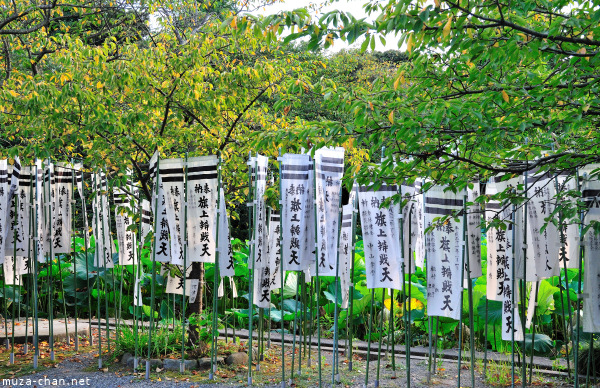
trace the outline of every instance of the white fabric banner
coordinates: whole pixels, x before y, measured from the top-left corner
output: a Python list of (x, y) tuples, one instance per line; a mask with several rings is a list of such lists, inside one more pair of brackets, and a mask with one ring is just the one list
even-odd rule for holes
[(260, 308), (269, 308), (271, 301), (271, 286), (270, 288), (271, 280), (270, 268), (268, 265), (260, 268), (256, 267), (255, 269), (254, 282), (254, 289), (253, 296), (254, 304)]
[[(579, 230), (578, 219), (564, 219), (563, 233), (561, 234), (559, 229), (560, 246), (559, 257), (560, 268), (564, 268), (564, 264), (561, 258), (561, 251), (564, 245), (564, 253), (567, 269), (575, 269), (578, 267), (579, 247)], [(559, 201), (573, 201), (573, 197), (567, 195), (567, 192), (577, 190), (576, 180), (574, 175), (560, 174), (557, 178), (557, 192)]]
[(360, 208), (361, 223), (364, 246), (364, 253), (366, 270), (367, 288), (390, 288), (398, 290), (402, 290), (401, 267), (403, 265), (400, 245), (398, 220), (400, 209), (400, 204), (391, 204), (389, 208), (379, 208), (385, 199), (398, 193), (398, 187), (383, 185), (373, 192), (366, 186), (360, 186), (358, 197)]
[[(436, 225), (431, 232), (426, 235), (427, 265), (427, 283), (428, 315), (448, 317), (459, 320), (462, 308), (460, 304), (460, 299), (463, 288), (461, 282), (463, 244), (464, 246), (462, 217), (464, 192), (455, 193), (451, 191), (445, 191), (446, 186), (434, 186), (425, 194), (425, 223), (427, 228)], [(435, 219), (449, 215), (458, 217), (458, 221), (451, 216), (444, 224), (436, 223)]]
[[(268, 268), (268, 261), (266, 253), (267, 249), (267, 241), (268, 237), (266, 223), (267, 219), (265, 198), (266, 182), (266, 178), (268, 167), (268, 158), (257, 153), (257, 156), (250, 159), (254, 189), (254, 223), (253, 246), (253, 260), (249, 261), (248, 266), (250, 269), (259, 268)], [(255, 284), (257, 278), (255, 276)]]
[[(528, 175), (528, 196), (530, 196), (527, 209), (527, 220), (526, 281), (535, 281), (559, 275), (559, 265), (558, 256), (560, 240), (557, 227), (553, 223), (549, 222), (543, 232), (541, 231), (547, 217), (554, 211), (555, 196), (556, 192), (555, 187), (554, 177), (547, 174), (532, 174)], [(523, 249), (519, 249), (517, 257), (516, 268), (516, 278), (523, 279)]]
[(142, 223), (141, 228), (141, 237), (142, 241), (145, 241), (146, 237), (152, 230), (152, 214), (151, 205), (150, 201), (146, 200), (147, 199), (142, 199), (142, 215), (141, 219)]
[(281, 248), (280, 231), (281, 233), (280, 215), (278, 211), (272, 210), (271, 209), (270, 214), (268, 248), (267, 256), (268, 256), (270, 275), (271, 278), (270, 289), (273, 290), (281, 288)]
[(281, 188), (282, 210), (281, 214), (282, 256), (284, 260), (284, 271), (298, 271), (306, 269), (310, 263), (315, 261), (314, 250), (314, 235), (309, 231), (314, 231), (313, 187), (312, 170), (312, 163), (308, 155), (284, 154), (281, 160)]
[(112, 257), (112, 242), (110, 230), (110, 212), (107, 194), (108, 187), (105, 173), (93, 174), (95, 195), (93, 201), (93, 230), (95, 238), (95, 251), (96, 251), (94, 263), (96, 267), (114, 268), (114, 263)]
[(171, 249), (169, 229), (169, 223), (167, 218), (166, 201), (166, 195), (161, 181), (159, 177), (159, 182), (158, 193), (154, 195), (158, 199), (155, 199), (157, 208), (157, 213), (155, 217), (154, 257), (157, 262), (166, 263), (171, 262)]
[(89, 224), (86, 206), (83, 179), (83, 166), (81, 163), (77, 163), (73, 166), (76, 171), (76, 185), (82, 205), (82, 214), (84, 225), (84, 244), (87, 244), (89, 248), (89, 244), (90, 240), (89, 235)]
[[(129, 194), (119, 188), (114, 188), (115, 220), (116, 232), (119, 249), (119, 265), (134, 265), (137, 254), (137, 244), (136, 231), (129, 228), (134, 224), (132, 215), (135, 211), (135, 203), (132, 208), (133, 200)], [(129, 186), (130, 193), (133, 186)]]
[(72, 176), (72, 166), (67, 164), (57, 163), (54, 169), (55, 185), (54, 184), (55, 196), (54, 206), (55, 220), (53, 244), (53, 254), (68, 254), (71, 250), (72, 224), (72, 205), (71, 200), (73, 187)]
[(219, 216), (219, 236), (218, 234), (219, 266), (220, 276), (224, 277), (227, 276), (235, 276), (235, 270), (231, 242), (226, 203), (225, 198), (224, 191), (221, 187), (220, 193)]
[[(32, 217), (30, 204), (32, 199), (31, 196), (31, 167), (22, 167), (15, 196), (13, 202), (18, 204), (18, 209), (16, 213), (17, 219), (16, 228), (17, 254), (28, 257), (33, 257), (33, 242), (30, 237), (33, 233), (30, 229), (30, 220)], [(10, 229), (7, 236), (6, 255), (13, 255), (15, 234), (14, 225), (14, 210), (11, 211)]]
[(325, 276), (335, 276), (337, 256), (339, 245), (339, 219), (341, 204), (341, 181), (344, 169), (344, 148), (338, 147), (336, 148), (321, 148), (315, 152), (315, 170), (316, 194), (315, 199), (317, 223), (316, 235), (317, 235), (318, 256), (316, 264), (317, 270), (314, 275)]
[[(583, 314), (583, 331), (589, 333), (596, 333), (600, 332), (600, 293), (600, 267), (598, 260), (600, 257), (600, 236), (591, 227), (586, 233), (584, 237), (585, 251), (584, 263)], [(581, 187), (582, 193), (582, 199), (586, 202), (587, 210), (584, 221), (585, 226), (589, 225), (592, 221), (600, 222), (600, 181), (597, 176), (590, 176), (600, 165), (590, 165), (580, 169), (580, 175), (583, 175)]]
[(187, 195), (188, 206), (187, 225), (187, 235), (188, 241), (187, 262), (197, 262), (214, 263), (216, 255), (217, 222), (218, 180), (218, 158), (213, 155), (209, 156), (188, 158)]
[(166, 217), (168, 225), (170, 240), (171, 263), (177, 265), (184, 265), (183, 252), (184, 233), (181, 226), (184, 222), (184, 168), (182, 159), (165, 159), (160, 161), (159, 174), (166, 201), (165, 202)]
[(5, 159), (0, 160), (0, 262), (4, 262), (5, 258), (5, 250), (7, 239), (7, 234), (10, 228), (8, 223), (9, 211), (9, 203), (8, 166), (6, 158)]
[[(174, 274), (169, 271), (167, 275), (167, 280), (166, 293), (171, 294), (179, 295), (183, 295), (183, 288), (184, 284), (183, 273), (183, 266), (177, 266), (181, 274)], [(185, 289), (185, 295), (189, 297), (192, 291), (190, 275), (191, 275), (192, 267), (193, 266), (189, 265), (186, 272)]]
[(343, 206), (343, 212), (340, 236), (339, 259), (340, 267), (339, 271), (342, 302), (341, 308), (348, 308), (349, 292), (350, 285), (353, 245), (352, 247), (354, 229), (353, 220), (354, 222), (353, 212), (354, 208), (352, 203), (347, 205)]
[(43, 195), (44, 187), (44, 173), (41, 160), (36, 159), (35, 166), (35, 221), (36, 229), (35, 234), (36, 238), (35, 242), (37, 245), (37, 258), (38, 262), (45, 262), (46, 249), (43, 242), (44, 230), (44, 208), (43, 203), (44, 193)]
[[(43, 224), (43, 233), (41, 236), (40, 243), (43, 244), (45, 254), (48, 258), (53, 253), (52, 246), (53, 248), (54, 228), (56, 224), (56, 213), (54, 207), (56, 195), (55, 196), (54, 167), (53, 162), (45, 165), (44, 169), (43, 192), (43, 207), (44, 211)], [(49, 260), (53, 260), (52, 256)]]
[[(482, 209), (480, 205), (474, 200), (481, 195), (480, 184), (478, 182), (474, 184), (473, 189), (467, 188), (467, 201), (473, 204), (467, 207), (467, 235), (469, 267), (470, 273), (464, 277), (472, 279), (482, 276), (481, 251), (481, 231)], [(467, 269), (467, 265), (465, 262), (465, 270)]]
[(28, 273), (25, 271), (23, 271), (23, 261), (18, 255), (17, 258), (16, 267), (13, 260), (13, 256), (9, 256), (11, 255), (5, 257), (3, 264), (4, 276), (4, 285), (20, 285), (22, 273)]

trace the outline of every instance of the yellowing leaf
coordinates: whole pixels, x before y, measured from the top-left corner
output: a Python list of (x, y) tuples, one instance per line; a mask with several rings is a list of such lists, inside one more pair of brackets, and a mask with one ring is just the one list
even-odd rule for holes
[(394, 111), (393, 110), (389, 113), (388, 117), (388, 119), (393, 125), (394, 123)]
[(509, 97), (505, 90), (502, 90), (502, 98), (503, 98), (505, 102), (509, 102)]
[(96, 85), (97, 88), (100, 89), (105, 85), (103, 84), (99, 81), (98, 82)]
[(414, 40), (413, 34), (411, 33), (408, 40), (407, 45), (407, 50), (409, 53), (409, 55), (412, 51), (412, 47), (413, 48), (415, 43)]
[(444, 38), (448, 36), (451, 30), (452, 21), (452, 17), (450, 17), (446, 23), (443, 29), (443, 34)]

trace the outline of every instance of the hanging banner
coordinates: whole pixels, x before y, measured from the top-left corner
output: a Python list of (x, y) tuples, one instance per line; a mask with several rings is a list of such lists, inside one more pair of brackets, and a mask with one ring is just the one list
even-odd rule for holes
[(281, 275), (280, 271), (281, 267), (281, 242), (280, 238), (281, 234), (280, 212), (272, 209), (270, 211), (268, 246), (267, 256), (268, 257), (271, 280), (270, 285), (270, 290), (280, 289), (281, 285)]
[(21, 166), (19, 157), (15, 157), (14, 162), (10, 171), (11, 178), (10, 182), (9, 195), (9, 200), (13, 198), (18, 189), (21, 170)]
[[(464, 244), (462, 218), (464, 192), (454, 193), (450, 191), (444, 191), (445, 186), (434, 186), (425, 194), (425, 223), (427, 228), (433, 227), (433, 230), (426, 235), (425, 240), (427, 255), (427, 284), (428, 315), (447, 317), (458, 320), (461, 312), (460, 298), (463, 288), (461, 283), (462, 267), (462, 252)], [(452, 216), (442, 224), (436, 223), (435, 219), (443, 216)]]
[(392, 204), (387, 208), (379, 208), (385, 199), (398, 193), (398, 187), (383, 185), (375, 191), (370, 190), (367, 186), (360, 186), (358, 197), (360, 208), (361, 224), (363, 237), (367, 284), (367, 288), (390, 288), (398, 290), (402, 289), (401, 268), (402, 264), (398, 221), (400, 209), (400, 204)]
[(149, 174), (154, 186), (152, 193), (152, 201), (151, 206), (154, 212), (156, 208), (156, 213), (154, 216), (154, 231), (153, 256), (156, 262), (169, 263), (171, 260), (171, 246), (169, 236), (169, 229), (167, 217), (166, 202), (166, 198), (162, 182), (159, 176), (157, 179), (157, 168), (159, 160), (159, 154), (157, 150), (153, 155), (149, 162)]
[(230, 277), (235, 275), (235, 272), (233, 256), (233, 252), (231, 244), (230, 232), (224, 191), (222, 187), (220, 191), (219, 220), (219, 242), (218, 246), (219, 252), (219, 269), (221, 277)]
[(424, 262), (424, 246), (423, 196), (421, 192), (421, 183), (416, 181), (413, 185), (401, 185), (402, 198), (409, 201), (402, 209), (402, 220), (404, 249), (403, 256), (405, 263), (405, 271), (409, 271), (409, 264), (408, 260), (410, 260), (410, 269), (413, 274), (415, 270), (415, 265), (423, 268)]
[(9, 255), (5, 257), (5, 261), (3, 263), (4, 278), (3, 280), (5, 285), (13, 285), (18, 286), (21, 282), (21, 277), (20, 275), (27, 272), (23, 270), (23, 259), (17, 256), (17, 263), (15, 266), (14, 257)]
[(5, 258), (5, 253), (6, 239), (9, 228), (8, 222), (9, 212), (9, 205), (8, 166), (6, 158), (5, 159), (0, 160), (0, 263), (4, 262)]
[[(54, 167), (54, 163), (46, 163), (44, 170), (43, 193), (43, 209), (44, 213), (43, 220), (43, 233), (40, 242), (44, 246), (44, 251), (47, 256), (53, 254), (54, 228), (56, 224), (56, 215), (54, 207), (56, 197), (55, 188)], [(50, 256), (49, 260), (54, 260)]]
[(341, 181), (343, 176), (344, 166), (344, 149), (340, 147), (335, 148), (321, 148), (315, 152), (315, 160), (316, 206), (317, 229), (316, 231), (318, 251), (318, 256), (316, 264), (319, 270), (314, 272), (320, 276), (335, 276), (336, 272), (336, 264), (339, 245), (338, 237), (339, 229), (339, 215), (341, 203)]
[(35, 225), (36, 229), (35, 234), (35, 243), (37, 246), (37, 258), (38, 262), (45, 262), (45, 256), (46, 252), (44, 242), (43, 244), (44, 228), (44, 208), (43, 203), (44, 194), (43, 196), (44, 186), (44, 172), (42, 166), (42, 161), (36, 158), (35, 165)]
[(33, 254), (33, 248), (31, 244), (29, 227), (30, 211), (29, 205), (30, 201), (31, 184), (29, 170), (29, 167), (21, 168), (18, 181), (17, 188), (14, 192), (13, 198), (10, 204), (7, 228), (8, 230), (6, 237), (6, 255), (14, 255), (15, 240), (16, 238), (16, 245), (17, 255), (28, 256), (27, 249)]
[[(167, 275), (167, 280), (166, 293), (171, 294), (179, 295), (183, 295), (183, 287), (184, 283), (183, 274), (183, 266), (177, 266), (178, 270), (177, 273), (171, 273), (174, 271), (169, 271)], [(190, 296), (192, 291), (191, 282), (190, 276), (192, 271), (192, 267), (191, 265), (187, 267), (186, 276), (185, 286), (186, 296)]]
[(214, 263), (216, 255), (217, 219), (218, 181), (218, 159), (216, 155), (189, 158), (187, 162), (188, 169), (187, 180), (187, 199), (188, 203), (187, 224), (187, 236), (188, 240), (187, 257), (188, 262), (197, 262)]
[(54, 236), (52, 242), (53, 254), (68, 254), (71, 250), (72, 226), (72, 206), (71, 199), (73, 187), (72, 176), (72, 166), (59, 163), (57, 163), (54, 169), (54, 176), (55, 180), (54, 189), (55, 201), (53, 206), (55, 214)]
[(146, 237), (152, 230), (152, 216), (151, 205), (150, 201), (146, 200), (147, 199), (142, 199), (142, 215), (141, 219), (142, 223), (141, 230), (141, 237), (142, 241), (146, 241)]
[[(548, 222), (543, 232), (542, 229), (547, 219), (553, 211), (556, 191), (554, 177), (548, 174), (537, 174), (530, 172), (528, 176), (528, 194), (529, 198), (527, 210), (527, 241), (526, 260), (527, 266), (526, 273), (527, 281), (536, 281), (559, 275), (560, 269), (558, 258), (560, 240), (557, 227), (552, 222)], [(523, 252), (522, 248), (517, 256), (516, 269), (516, 278), (523, 279)]]
[(166, 214), (170, 239), (171, 263), (177, 265), (184, 265), (183, 252), (183, 242), (184, 238), (183, 231), (181, 226), (184, 222), (184, 168), (182, 159), (165, 159), (160, 161), (159, 177), (166, 200), (165, 204)]
[(314, 250), (314, 237), (310, 231), (314, 231), (315, 226), (314, 219), (314, 210), (312, 206), (314, 202), (312, 189), (313, 185), (312, 173), (314, 173), (309, 155), (299, 154), (284, 154), (281, 160), (281, 204), (282, 208), (281, 217), (281, 228), (283, 249), (284, 267), (285, 271), (300, 271), (308, 268), (309, 263), (315, 261)]
[[(259, 268), (255, 266), (255, 276), (253, 297), (255, 305), (260, 308), (269, 308), (271, 301), (271, 277), (270, 268), (267, 264), (266, 266)], [(266, 254), (264, 258), (266, 260)]]
[(255, 158), (251, 158), (254, 193), (254, 218), (253, 259), (248, 262), (249, 269), (268, 267), (268, 260), (266, 256), (268, 234), (267, 236), (266, 219), (267, 221), (265, 199), (266, 179), (268, 168), (268, 158), (259, 154)]
[[(600, 234), (596, 234), (593, 228), (589, 228), (584, 237), (585, 251), (584, 269), (583, 306), (583, 331), (589, 333), (596, 333), (600, 332), (600, 295), (600, 267), (597, 260), (600, 256)], [(595, 164), (587, 166), (580, 170), (580, 175), (583, 175), (581, 187), (582, 195), (587, 210), (584, 221), (585, 226), (590, 225), (591, 221), (600, 222), (600, 181), (596, 175), (600, 165)]]
[[(119, 265), (134, 265), (137, 252), (137, 245), (135, 229), (130, 228), (134, 223), (132, 214), (133, 214), (135, 206), (132, 209), (132, 198), (124, 191), (119, 188), (114, 188), (115, 219), (116, 235), (117, 235), (119, 259)], [(129, 190), (133, 187), (129, 184)]]
[[(470, 272), (466, 274), (465, 279), (473, 279), (482, 276), (481, 251), (481, 228), (482, 214), (483, 212), (481, 206), (474, 200), (479, 197), (481, 193), (479, 182), (473, 184), (473, 188), (467, 188), (467, 202), (472, 203), (473, 204), (467, 206), (467, 236), (468, 262)], [(465, 272), (467, 269), (467, 263), (465, 263)]]
[(340, 236), (339, 259), (339, 271), (342, 303), (341, 308), (348, 308), (350, 281), (350, 274), (352, 262), (352, 253), (353, 249), (352, 245), (354, 229), (353, 220), (354, 205), (351, 203), (343, 207), (342, 222)]
[[(577, 269), (578, 265), (579, 249), (579, 220), (575, 218), (573, 219), (564, 219), (562, 234), (559, 228), (560, 247), (559, 255), (559, 262), (560, 268), (564, 268), (563, 259), (568, 269)], [(577, 191), (576, 179), (574, 173), (564, 173), (557, 176), (556, 181), (556, 191), (559, 202), (564, 202), (573, 201), (575, 198), (567, 193)]]
[(80, 163), (74, 163), (73, 167), (75, 171), (75, 179), (77, 191), (78, 191), (82, 206), (81, 207), (84, 226), (84, 244), (87, 244), (86, 248), (89, 248), (89, 244), (90, 240), (89, 235), (90, 232), (86, 205), (83, 178), (83, 165)]
[(112, 259), (112, 245), (110, 229), (109, 206), (107, 195), (108, 186), (105, 173), (93, 174), (95, 195), (93, 201), (93, 229), (95, 245), (95, 249), (94, 266), (99, 267), (114, 268), (114, 263)]

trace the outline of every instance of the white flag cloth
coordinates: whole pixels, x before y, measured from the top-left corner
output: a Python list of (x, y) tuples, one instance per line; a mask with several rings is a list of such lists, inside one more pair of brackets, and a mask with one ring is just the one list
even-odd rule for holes
[(6, 158), (5, 159), (0, 160), (0, 262), (4, 262), (5, 258), (5, 249), (9, 227), (8, 223), (9, 211), (9, 205), (8, 166)]
[(155, 198), (157, 211), (155, 217), (155, 227), (154, 250), (154, 257), (157, 262), (166, 263), (171, 262), (171, 249), (169, 229), (169, 223), (167, 218), (166, 201), (166, 195), (162, 184), (159, 177), (158, 189), (158, 193), (153, 195), (158, 198), (156, 200)]
[[(584, 236), (585, 252), (584, 268), (583, 332), (594, 333), (600, 332), (600, 296), (600, 266), (598, 260), (600, 257), (600, 235), (596, 234), (591, 227)], [(580, 170), (580, 174), (584, 175), (581, 187), (583, 200), (586, 202), (587, 210), (584, 221), (584, 225), (589, 225), (591, 221), (600, 222), (600, 182), (597, 176), (589, 177), (592, 172), (600, 168), (600, 165), (590, 165)]]
[(19, 157), (15, 157), (13, 165), (11, 171), (11, 176), (9, 192), (9, 201), (13, 197), (18, 189), (21, 170), (21, 165)]
[(280, 289), (281, 285), (281, 249), (280, 242), (281, 244), (280, 235), (281, 230), (280, 217), (280, 213), (275, 210), (271, 210), (270, 213), (269, 227), (268, 248), (267, 256), (268, 256), (270, 275), (271, 280), (270, 285), (270, 290)]
[(392, 204), (387, 208), (379, 208), (385, 199), (398, 193), (398, 187), (383, 185), (373, 192), (366, 186), (360, 186), (358, 197), (360, 208), (361, 224), (363, 237), (367, 284), (367, 288), (390, 288), (398, 290), (402, 289), (401, 268), (402, 264), (401, 250), (399, 242), (399, 228), (398, 221), (400, 209), (400, 204)]
[(76, 185), (79, 195), (82, 205), (83, 203), (82, 210), (82, 216), (84, 224), (84, 243), (88, 245), (89, 248), (89, 240), (90, 242), (89, 233), (89, 226), (85, 199), (85, 195), (83, 181), (83, 166), (81, 163), (77, 163), (73, 166), (76, 171)]
[(237, 288), (234, 280), (233, 277), (230, 277), (230, 283), (232, 290), (232, 298), (237, 298), (238, 296)]
[[(558, 256), (560, 240), (557, 227), (551, 221), (542, 232), (542, 228), (545, 222), (545, 218), (549, 217), (554, 209), (555, 186), (554, 177), (548, 174), (539, 174), (529, 173), (528, 178), (528, 192), (529, 198), (527, 210), (527, 222), (526, 281), (534, 281), (548, 278), (559, 274), (559, 267)], [(523, 249), (519, 249), (516, 264), (516, 278), (523, 279)]]
[(297, 271), (306, 269), (310, 263), (315, 261), (314, 252), (314, 234), (309, 232), (314, 231), (313, 184), (312, 176), (314, 172), (309, 155), (299, 154), (284, 154), (281, 160), (281, 189), (282, 209), (281, 214), (282, 254), (284, 261), (284, 270)]
[[(129, 229), (133, 224), (133, 219), (132, 215), (135, 211), (135, 204), (132, 209), (133, 198), (131, 198), (129, 194), (119, 188), (115, 188), (114, 191), (115, 217), (115, 224), (119, 250), (119, 265), (134, 265), (137, 251), (136, 235), (135, 230)], [(132, 187), (130, 183), (129, 187), (130, 193), (132, 188)]]
[(343, 212), (340, 236), (339, 259), (340, 269), (339, 267), (340, 282), (342, 302), (341, 307), (346, 309), (348, 306), (350, 285), (353, 245), (352, 247), (353, 240), (354, 224), (353, 226), (354, 216), (353, 218), (354, 207), (352, 203), (347, 205), (343, 206)]
[(45, 257), (46, 253), (45, 244), (43, 243), (44, 229), (44, 204), (43, 200), (44, 196), (43, 194), (44, 188), (44, 173), (41, 160), (36, 159), (35, 164), (35, 228), (36, 226), (35, 235), (37, 239), (35, 243), (37, 246), (37, 258), (38, 262), (45, 262)]
[(425, 249), (424, 242), (424, 228), (423, 205), (423, 195), (421, 191), (421, 182), (417, 181), (412, 185), (401, 185), (401, 192), (403, 199), (408, 199), (408, 203), (402, 208), (402, 218), (404, 250), (403, 255), (406, 265), (405, 271), (408, 271), (408, 261), (410, 258), (410, 264), (411, 272), (415, 272), (415, 265), (422, 268), (424, 265)]
[[(479, 183), (475, 183), (473, 188), (467, 188), (467, 201), (473, 204), (467, 207), (467, 237), (468, 261), (470, 273), (464, 277), (472, 279), (482, 276), (481, 251), (481, 230), (482, 210), (480, 205), (474, 201), (475, 199), (480, 196), (481, 192)], [(465, 262), (465, 270), (467, 269), (467, 265)]]
[(95, 253), (94, 265), (98, 267), (114, 268), (114, 264), (112, 257), (112, 245), (110, 229), (110, 214), (107, 193), (108, 188), (105, 173), (93, 174), (95, 196), (93, 200), (93, 229), (95, 244)]
[[(33, 243), (30, 237), (32, 233), (30, 230), (31, 206), (30, 208), (31, 199), (31, 167), (22, 167), (18, 182), (18, 187), (13, 198), (13, 208), (9, 211), (8, 232), (6, 240), (6, 255), (14, 255), (14, 241), (16, 236), (17, 255), (29, 257), (33, 255)], [(15, 207), (18, 202), (18, 209), (15, 213)], [(17, 223), (14, 222), (15, 215), (17, 218)]]
[[(564, 220), (563, 234), (561, 236), (560, 229), (559, 232), (561, 251), (564, 245), (564, 254), (566, 262), (566, 267), (569, 269), (575, 269), (578, 267), (579, 247), (579, 229), (578, 220)], [(575, 175), (572, 175), (566, 174), (559, 174), (557, 178), (557, 193), (560, 201), (571, 201), (573, 198), (567, 195), (567, 192), (576, 190), (577, 188)], [(559, 260), (560, 266), (562, 269), (564, 265), (561, 257), (561, 252), (559, 249)]]
[(146, 237), (152, 230), (152, 214), (151, 205), (150, 201), (146, 200), (147, 199), (142, 199), (142, 215), (141, 219), (142, 223), (141, 230), (141, 237), (142, 241), (145, 241)]
[[(183, 295), (183, 291), (184, 281), (182, 273), (183, 273), (183, 266), (177, 266), (181, 275), (177, 274), (172, 274), (170, 271), (167, 276), (167, 280), (166, 293), (171, 294), (179, 295)], [(190, 296), (192, 291), (190, 275), (191, 275), (192, 267), (193, 266), (189, 265), (186, 272), (185, 291), (185, 295)]]
[(218, 182), (218, 156), (210, 156), (188, 158), (187, 193), (188, 208), (187, 223), (188, 250), (187, 250), (188, 262), (196, 262), (215, 263), (217, 239), (217, 220)]
[(165, 198), (165, 208), (170, 240), (171, 263), (177, 265), (184, 265), (183, 252), (183, 246), (184, 234), (182, 226), (184, 222), (184, 168), (182, 159), (165, 159), (160, 161), (159, 174), (159, 180), (161, 183)]
[(260, 308), (269, 308), (271, 301), (271, 286), (270, 288), (271, 281), (270, 266), (265, 266), (260, 268), (255, 267), (254, 282), (254, 289), (253, 296), (254, 304)]
[(220, 282), (219, 284), (217, 296), (219, 299), (223, 297), (224, 295), (224, 282), (223, 277), (220, 277)]
[(136, 271), (136, 276), (134, 284), (134, 289), (133, 302), (134, 306), (138, 306), (139, 307), (143, 306), (141, 287), (141, 283), (140, 279), (137, 275)]
[(464, 246), (462, 217), (464, 192), (454, 193), (450, 191), (445, 191), (446, 186), (434, 186), (425, 194), (425, 221), (426, 227), (434, 226), (436, 218), (451, 215), (458, 215), (458, 222), (452, 217), (442, 224), (437, 223), (433, 230), (426, 235), (427, 265), (427, 283), (428, 315), (433, 316), (447, 317), (458, 320), (461, 312), (460, 298), (463, 288), (461, 282), (463, 244)]
[[(44, 213), (43, 222), (43, 232), (39, 243), (43, 245), (45, 254), (49, 257), (53, 252), (52, 248), (53, 244), (56, 221), (56, 215), (54, 207), (56, 195), (55, 194), (54, 169), (54, 163), (47, 163), (44, 168), (43, 189), (43, 209)], [(51, 261), (54, 258), (50, 258)]]
[(268, 238), (266, 224), (267, 220), (265, 198), (264, 198), (266, 187), (266, 178), (268, 167), (268, 158), (257, 153), (257, 156), (250, 159), (251, 167), (252, 182), (254, 186), (254, 216), (253, 253), (253, 260), (249, 260), (248, 267), (251, 269), (268, 267), (268, 261), (266, 253), (267, 249), (267, 240)]
[(10, 255), (5, 257), (3, 264), (4, 276), (3, 280), (5, 285), (19, 285), (21, 281), (20, 275), (23, 273), (27, 273), (27, 271), (23, 271), (23, 259), (17, 256), (16, 267), (13, 260), (13, 256)]
[(218, 238), (219, 242), (218, 246), (219, 254), (219, 270), (222, 277), (226, 276), (230, 277), (235, 275), (235, 270), (233, 256), (233, 252), (231, 244), (230, 234), (224, 190), (220, 189), (219, 219), (219, 229)]
[(317, 223), (316, 236), (317, 234), (318, 257), (316, 263), (318, 270), (314, 272), (320, 276), (335, 276), (337, 256), (339, 245), (339, 219), (341, 203), (341, 181), (344, 169), (344, 148), (339, 147), (335, 148), (321, 148), (315, 152), (315, 173), (316, 191), (315, 200)]
[(54, 170), (54, 174), (55, 182), (54, 186), (55, 196), (55, 201), (53, 205), (55, 216), (54, 236), (52, 246), (54, 254), (68, 254), (71, 250), (72, 224), (72, 204), (71, 200), (73, 187), (72, 175), (73, 176), (72, 166), (68, 164), (56, 163)]

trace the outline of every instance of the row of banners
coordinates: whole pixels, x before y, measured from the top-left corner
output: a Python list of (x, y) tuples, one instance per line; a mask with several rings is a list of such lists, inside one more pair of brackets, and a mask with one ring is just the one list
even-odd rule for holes
[[(560, 228), (553, 223), (544, 224), (553, 213), (557, 201), (568, 200), (561, 194), (577, 189), (575, 177), (530, 173), (526, 176), (493, 179), (485, 184), (485, 194), (490, 198), (484, 209), (474, 201), (481, 193), (479, 184), (458, 193), (436, 185), (423, 193), (420, 180), (411, 185), (354, 186), (347, 205), (342, 205), (343, 148), (324, 148), (315, 151), (313, 158), (307, 154), (286, 154), (278, 159), (280, 168), (280, 210), (268, 209), (265, 200), (269, 159), (263, 155), (252, 156), (248, 162), (252, 188), (252, 233), (248, 266), (254, 272), (253, 301), (258, 307), (267, 308), (271, 306), (271, 292), (281, 287), (282, 271), (303, 271), (308, 282), (314, 276), (336, 276), (340, 278), (343, 308), (348, 305), (356, 213), (360, 215), (368, 288), (403, 289), (402, 273), (414, 272), (415, 267), (426, 268), (428, 315), (459, 319), (461, 312), (461, 294), (468, 280), (482, 276), (481, 253), (481, 216), (487, 223), (499, 218), (507, 226), (487, 229), (487, 299), (503, 303), (503, 340), (523, 340), (522, 327), (517, 309), (519, 296), (514, 288), (517, 278), (532, 282), (559, 275), (561, 268), (578, 268), (581, 249), (585, 245), (584, 332), (600, 332), (600, 314), (600, 266), (593, 264), (600, 256), (600, 237), (591, 230), (580, 239), (580, 225), (569, 223)], [(152, 200), (138, 202), (139, 190), (129, 181), (126, 186), (113, 188), (114, 220), (118, 245), (118, 265), (133, 265), (139, 260), (139, 245), (153, 229), (153, 259), (178, 266), (180, 275), (169, 273), (166, 292), (188, 296), (194, 301), (198, 287), (198, 279), (190, 279), (191, 262), (218, 263), (221, 277), (235, 276), (225, 198), (220, 182), (220, 163), (216, 156), (160, 160), (156, 153), (150, 161), (150, 175), (154, 185)], [(0, 262), (4, 261), (5, 284), (19, 284), (19, 277), (30, 272), (28, 257), (44, 262), (53, 255), (70, 253), (75, 188), (83, 205), (85, 200), (81, 165), (36, 162), (34, 166), (21, 167), (17, 159), (12, 166), (0, 159)], [(104, 173), (93, 173), (86, 187), (91, 187), (92, 199), (91, 231), (94, 237), (96, 266), (114, 267), (112, 252), (117, 252), (113, 242), (108, 181)], [(583, 178), (580, 189), (588, 206), (583, 222), (600, 221), (600, 181)], [(526, 183), (530, 194), (526, 206), (516, 206), (494, 199)], [(388, 198), (398, 195), (408, 200), (404, 207)], [(133, 214), (141, 212), (142, 226), (134, 225)], [(588, 176), (597, 167), (589, 166), (579, 175)], [(84, 205), (82, 209), (87, 232), (88, 216)], [(442, 223), (439, 218), (451, 215)]]

